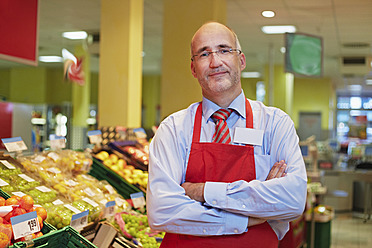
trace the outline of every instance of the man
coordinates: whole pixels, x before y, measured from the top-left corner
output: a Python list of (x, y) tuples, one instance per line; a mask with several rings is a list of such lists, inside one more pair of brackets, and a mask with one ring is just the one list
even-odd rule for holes
[[(193, 76), (198, 80), (202, 89), (203, 99), (201, 103), (195, 103), (185, 109), (171, 115), (162, 122), (150, 146), (149, 182), (147, 192), (147, 205), (150, 228), (167, 232), (160, 247), (245, 247), (276, 247), (289, 228), (289, 222), (302, 214), (305, 205), (307, 176), (304, 163), (298, 144), (298, 139), (292, 120), (281, 110), (265, 106), (259, 102), (246, 99), (241, 87), (240, 74), (246, 65), (245, 58), (236, 35), (231, 29), (217, 22), (205, 23), (195, 34), (191, 43), (191, 68)], [(218, 110), (218, 115), (213, 113)]]

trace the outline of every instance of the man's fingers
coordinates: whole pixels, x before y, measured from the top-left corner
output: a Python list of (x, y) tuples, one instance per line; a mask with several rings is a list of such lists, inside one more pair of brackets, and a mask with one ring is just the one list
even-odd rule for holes
[(279, 169), (278, 174), (277, 172), (276, 178), (284, 177), (285, 175), (285, 171), (287, 166), (284, 162), (284, 165), (283, 163)]
[(276, 162), (271, 169), (266, 179), (267, 180), (269, 180), (275, 178), (275, 176), (277, 173), (279, 169), (280, 163), (278, 162)]
[(266, 180), (270, 180), (270, 179), (283, 177), (285, 175), (286, 165), (284, 160), (279, 161), (281, 162), (276, 162), (271, 169), (268, 176), (267, 176)]

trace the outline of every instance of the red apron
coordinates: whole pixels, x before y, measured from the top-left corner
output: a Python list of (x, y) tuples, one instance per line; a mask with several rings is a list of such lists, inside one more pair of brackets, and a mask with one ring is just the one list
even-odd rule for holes
[[(227, 144), (199, 142), (201, 129), (202, 115), (202, 103), (198, 107), (195, 118), (193, 137), (185, 181), (195, 183), (210, 181), (223, 182), (231, 182), (241, 180), (250, 181), (256, 179), (255, 170), (254, 149), (252, 145), (242, 146)], [(241, 234), (233, 235), (203, 236), (183, 235), (179, 234), (167, 233), (162, 241), (161, 248), (188, 248), (193, 247), (212, 248), (274, 248), (278, 247), (278, 237), (267, 222), (265, 223), (248, 228), (248, 231)], [(246, 128), (253, 128), (253, 116), (251, 107), (249, 101), (246, 99)]]

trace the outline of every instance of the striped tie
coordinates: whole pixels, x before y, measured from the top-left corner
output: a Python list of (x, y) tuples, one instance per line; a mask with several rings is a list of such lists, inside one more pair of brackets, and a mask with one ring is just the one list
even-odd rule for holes
[(215, 122), (216, 123), (216, 127), (215, 132), (212, 139), (212, 142), (230, 144), (231, 142), (230, 134), (229, 133), (229, 129), (225, 120), (229, 117), (233, 110), (229, 109), (219, 109), (219, 110), (215, 112), (212, 116), (212, 118)]

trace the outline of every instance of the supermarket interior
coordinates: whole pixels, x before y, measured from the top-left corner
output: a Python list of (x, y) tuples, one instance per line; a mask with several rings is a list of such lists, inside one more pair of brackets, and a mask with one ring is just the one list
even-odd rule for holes
[(149, 146), (161, 122), (169, 115), (202, 100), (200, 86), (190, 69), (190, 41), (200, 26), (210, 20), (225, 24), (237, 34), (247, 64), (239, 79), (246, 98), (283, 110), (293, 120), (307, 173), (307, 197), (303, 214), (289, 223), (289, 231), (279, 243), (279, 248), (372, 248), (372, 58), (372, 0), (315, 0), (311, 1), (283, 0), (246, 1), (238, 0), (0, 0), (0, 40), (0, 247), (96, 247), (100, 248), (119, 247), (143, 248), (160, 247), (166, 232), (151, 229), (148, 224), (146, 195), (149, 172)]

